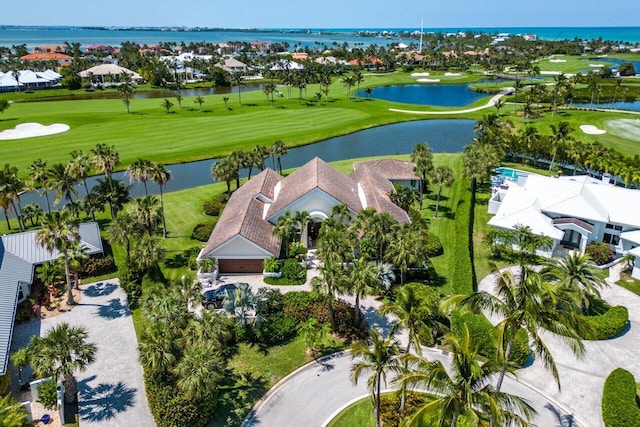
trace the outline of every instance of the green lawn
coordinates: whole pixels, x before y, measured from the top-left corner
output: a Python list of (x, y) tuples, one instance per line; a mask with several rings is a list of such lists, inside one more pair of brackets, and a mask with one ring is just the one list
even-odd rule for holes
[(327, 424), (327, 427), (376, 427), (376, 421), (373, 412), (373, 406), (370, 397), (366, 397), (352, 404), (346, 408)]
[(623, 272), (621, 275), (621, 280), (616, 283), (618, 285), (640, 296), (640, 280), (633, 278), (627, 273)]
[[(588, 66), (591, 64), (602, 64), (607, 67), (611, 67), (613, 63), (603, 60), (589, 59), (585, 57), (565, 55), (553, 55), (552, 57), (536, 61), (533, 65), (538, 66), (541, 71), (558, 71), (567, 74), (576, 74), (581, 70), (591, 69), (597, 72), (598, 68)], [(566, 61), (564, 62), (553, 62), (555, 61)]]

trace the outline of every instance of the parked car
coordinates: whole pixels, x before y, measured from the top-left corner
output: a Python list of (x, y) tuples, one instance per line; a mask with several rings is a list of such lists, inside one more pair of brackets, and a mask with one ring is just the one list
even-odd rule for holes
[(203, 299), (202, 304), (204, 308), (208, 310), (217, 309), (221, 309), (223, 305), (224, 300), (228, 294), (234, 292), (237, 288), (236, 284), (225, 284), (215, 289), (208, 290), (203, 293)]

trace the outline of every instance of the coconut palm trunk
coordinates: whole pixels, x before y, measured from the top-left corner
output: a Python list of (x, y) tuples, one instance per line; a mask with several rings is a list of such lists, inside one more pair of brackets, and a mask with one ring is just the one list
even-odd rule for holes
[(509, 359), (515, 337), (515, 334), (509, 341), (505, 352), (504, 359), (505, 365), (500, 369), (499, 376), (496, 386), (496, 390), (500, 392), (506, 373), (506, 363)]

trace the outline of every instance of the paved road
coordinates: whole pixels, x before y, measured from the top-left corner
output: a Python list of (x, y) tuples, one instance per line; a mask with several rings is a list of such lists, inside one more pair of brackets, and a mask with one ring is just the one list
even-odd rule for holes
[(85, 371), (78, 374), (80, 426), (87, 427), (155, 426), (149, 409), (144, 387), (142, 368), (138, 360), (137, 340), (126, 296), (116, 279), (108, 282), (82, 285), (82, 300), (71, 311), (52, 318), (34, 321), (16, 326), (12, 346), (12, 351), (25, 345), (34, 334), (43, 335), (55, 325), (63, 322), (86, 327), (89, 333), (89, 340), (97, 345), (96, 361)]

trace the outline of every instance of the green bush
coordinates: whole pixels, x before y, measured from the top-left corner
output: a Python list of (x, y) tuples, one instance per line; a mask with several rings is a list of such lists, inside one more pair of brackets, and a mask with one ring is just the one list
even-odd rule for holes
[(274, 273), (280, 271), (280, 263), (278, 259), (274, 257), (266, 258), (263, 262), (263, 270), (266, 272), (270, 272)]
[(636, 382), (634, 376), (629, 372), (621, 368), (618, 368), (611, 372), (605, 381), (602, 398), (602, 410), (603, 420), (606, 427), (617, 427), (640, 426), (640, 409), (637, 402)]
[(191, 238), (203, 242), (207, 242), (211, 234), (217, 223), (217, 219), (214, 220), (210, 220), (202, 223), (197, 224), (194, 228), (192, 232)]
[(219, 216), (224, 208), (225, 206), (225, 202), (217, 198), (213, 198), (213, 199), (205, 201), (203, 204), (203, 211), (206, 215), (213, 216)]
[(57, 384), (55, 380), (51, 379), (43, 382), (38, 385), (38, 400), (45, 408), (52, 409), (57, 406)]
[(282, 269), (282, 277), (290, 280), (291, 281), (297, 282), (299, 281), (303, 283), (306, 281), (306, 268), (302, 265), (298, 259), (288, 259), (284, 261)]
[[(404, 288), (409, 288), (413, 289), (415, 295), (422, 301), (422, 305), (432, 313), (438, 313), (438, 309), (440, 302), (440, 294), (432, 287), (423, 283), (411, 282), (404, 285)], [(419, 334), (421, 344), (429, 346), (434, 345), (434, 336), (428, 331), (421, 331)], [(447, 322), (444, 317), (441, 322)]]
[(439, 237), (432, 233), (428, 232), (425, 234), (426, 240), (425, 244), (424, 249), (425, 254), (430, 258), (438, 256), (443, 253), (443, 247)]
[(294, 337), (297, 333), (297, 322), (290, 318), (285, 317), (284, 312), (284, 296), (279, 290), (269, 289), (262, 292), (266, 298), (265, 307), (261, 311), (264, 321), (254, 330), (256, 342), (272, 345), (284, 342)]
[(93, 257), (88, 259), (80, 273), (81, 277), (89, 277), (105, 275), (117, 271), (117, 269), (113, 257), (110, 255), (103, 257), (95, 258)]
[(604, 314), (592, 316), (581, 316), (593, 330), (581, 336), (583, 339), (592, 340), (604, 340), (614, 338), (622, 334), (625, 330), (629, 322), (628, 313), (628, 309), (623, 306), (615, 306), (606, 311)]
[(158, 426), (161, 427), (195, 427), (206, 426), (211, 419), (215, 411), (217, 403), (217, 395), (216, 388), (212, 387), (203, 390), (203, 396), (197, 399), (189, 399), (182, 397), (180, 391), (174, 386), (169, 383), (163, 382), (158, 378), (145, 372), (144, 379), (145, 379), (146, 391), (150, 409)]
[[(451, 330), (454, 334), (458, 335), (462, 334), (463, 326), (466, 325), (471, 336), (472, 344), (480, 355), (489, 359), (495, 358), (498, 352), (498, 331), (484, 315), (466, 312), (464, 313), (454, 312), (451, 317)], [(509, 358), (515, 365), (521, 367), (527, 362), (530, 351), (527, 333), (522, 328), (516, 335)]]
[(601, 265), (605, 264), (610, 261), (613, 257), (613, 252), (608, 244), (601, 242), (593, 242), (586, 247), (585, 253), (590, 256), (594, 263)]

